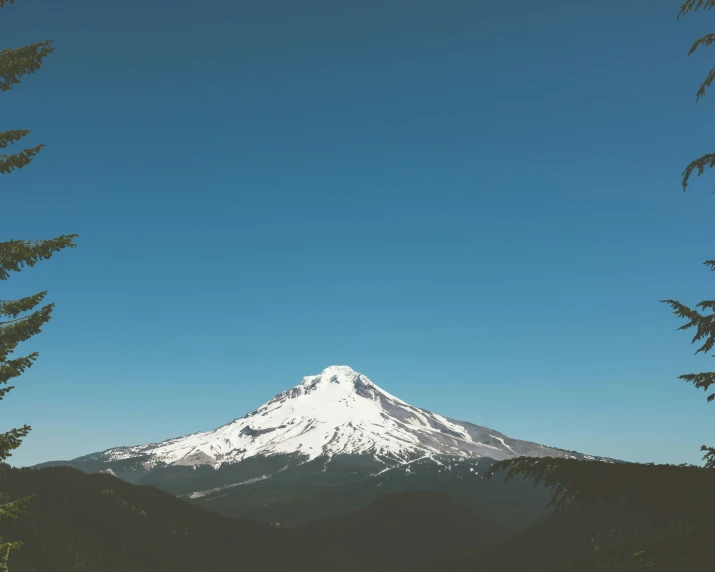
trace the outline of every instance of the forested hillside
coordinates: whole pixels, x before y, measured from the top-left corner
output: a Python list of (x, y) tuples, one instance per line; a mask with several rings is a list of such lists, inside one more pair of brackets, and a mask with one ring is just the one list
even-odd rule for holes
[[(383, 495), (364, 509), (294, 527), (278, 527), (242, 519), (227, 518), (150, 486), (136, 486), (105, 474), (87, 474), (71, 467), (48, 467), (40, 469), (17, 469), (3, 463), (0, 467), (0, 483), (15, 498), (34, 490), (36, 497), (22, 518), (4, 523), (4, 539), (24, 538), (26, 545), (14, 554), (11, 572), (170, 572), (230, 572), (234, 570), (393, 571), (469, 570), (486, 572), (636, 570), (658, 554), (659, 570), (700, 570), (695, 555), (704, 553), (710, 531), (695, 531), (682, 517), (662, 525), (649, 510), (636, 510), (622, 505), (580, 512), (575, 506), (554, 513), (521, 531), (497, 520), (469, 504), (440, 492), (410, 491)], [(667, 554), (681, 554), (684, 543), (693, 557), (673, 568)]]
[(288, 533), (265, 524), (229, 519), (172, 496), (153, 487), (134, 486), (107, 475), (88, 475), (74, 468), (16, 469), (4, 464), (0, 466), (0, 480), (4, 489), (16, 497), (33, 490), (36, 496), (23, 518), (8, 522), (3, 528), (3, 538), (22, 538), (26, 544), (12, 556), (11, 572), (210, 572), (228, 570), (361, 570), (349, 562), (342, 561), (340, 553), (314, 539), (293, 537)]

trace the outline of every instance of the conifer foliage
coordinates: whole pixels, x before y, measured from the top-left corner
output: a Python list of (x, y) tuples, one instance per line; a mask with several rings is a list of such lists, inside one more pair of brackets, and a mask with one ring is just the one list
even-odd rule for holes
[[(534, 479), (534, 484), (544, 483), (552, 492), (551, 505), (560, 508), (571, 502), (592, 506), (593, 502), (625, 499), (633, 505), (648, 506), (661, 516), (672, 517), (678, 512), (688, 515), (697, 526), (712, 526), (712, 516), (715, 508), (715, 448), (702, 445), (701, 450), (706, 451), (704, 467), (623, 463), (609, 466), (597, 461), (580, 461), (573, 459), (537, 458), (521, 457), (497, 462), (483, 476), (487, 480), (500, 471), (505, 473), (505, 482), (518, 475)], [(660, 300), (671, 306), (675, 315), (689, 321), (678, 329), (696, 328), (692, 343), (703, 342), (695, 354), (710, 352), (715, 346), (715, 300), (704, 300), (690, 308), (675, 300)], [(690, 177), (694, 171), (700, 176), (706, 167), (715, 167), (715, 152), (703, 156), (690, 163), (682, 173), (682, 187), (685, 192)], [(715, 371), (680, 375), (679, 378), (707, 391), (715, 382)], [(681, 6), (677, 18), (698, 9), (709, 10), (715, 9), (715, 0), (687, 0)], [(696, 102), (705, 95), (707, 89), (715, 79), (714, 66), (696, 92)], [(715, 41), (715, 34), (706, 34), (694, 42), (688, 54), (694, 53), (699, 46), (708, 46)], [(715, 270), (715, 260), (708, 260), (704, 264)], [(683, 566), (686, 556), (679, 553), (679, 565)], [(715, 400), (715, 392), (707, 396), (707, 402)], [(669, 555), (663, 554), (662, 563)]]
[[(699, 308), (701, 311), (689, 308), (677, 301), (669, 299), (661, 301), (672, 306), (674, 315), (689, 320), (678, 329), (683, 330), (695, 327), (695, 334), (691, 343), (703, 341), (701, 347), (697, 349), (695, 353), (710, 352), (715, 344), (715, 300), (704, 300), (696, 304), (695, 308)], [(680, 375), (679, 378), (691, 383), (697, 388), (701, 388), (707, 391), (715, 382), (715, 372), (701, 372), (697, 373)], [(703, 458), (706, 468), (715, 469), (715, 448), (702, 445), (701, 450), (706, 452)], [(707, 260), (704, 264), (715, 270), (715, 260)], [(707, 403), (715, 400), (715, 392), (707, 396)], [(710, 314), (703, 314), (709, 310)]]
[[(9, 380), (17, 377), (30, 367), (38, 356), (37, 351), (22, 357), (10, 358), (17, 345), (41, 331), (42, 326), (50, 320), (54, 304), (46, 304), (37, 309), (45, 298), (47, 290), (16, 300), (0, 300), (0, 401), (16, 386), (5, 386)], [(7, 280), (12, 272), (17, 272), (26, 266), (34, 266), (38, 261), (49, 258), (60, 249), (77, 246), (71, 241), (78, 235), (65, 235), (52, 239), (35, 241), (11, 240), (0, 242), (0, 280)], [(51, 46), (51, 39), (46, 41), (14, 49), (6, 48), (0, 51), (0, 91), (7, 91), (20, 82), (22, 76), (36, 71), (41, 67), (43, 58), (54, 50)], [(15, 154), (0, 155), (0, 173), (5, 174), (27, 166), (44, 145), (38, 145)], [(25, 425), (0, 434), (0, 462), (5, 461), (20, 444), (22, 439), (29, 433), (31, 426)], [(30, 495), (11, 501), (9, 495), (0, 493), (0, 520), (17, 518), (35, 495)], [(4, 542), (0, 536), (0, 572), (7, 572), (10, 552), (22, 545), (21, 541)], [(0, 132), (0, 148), (4, 148), (30, 133), (26, 128)], [(15, 0), (0, 0), (1, 9)], [(33, 312), (20, 317), (24, 312)]]
[[(689, 164), (683, 172), (682, 187), (685, 192), (689, 179), (693, 171), (697, 168), (698, 172), (697, 175), (700, 176), (706, 167), (711, 168), (715, 166), (715, 153), (711, 153), (702, 156)], [(715, 7), (715, 0), (686, 0), (681, 7), (677, 18), (686, 15), (688, 12), (697, 10), (701, 8), (705, 10), (710, 10)], [(691, 47), (687, 55), (689, 56), (694, 53), (699, 46), (708, 46), (715, 41), (715, 34), (710, 33), (698, 38)], [(715, 67), (713, 67), (708, 74), (696, 93), (696, 102), (706, 94), (706, 90), (715, 79)]]

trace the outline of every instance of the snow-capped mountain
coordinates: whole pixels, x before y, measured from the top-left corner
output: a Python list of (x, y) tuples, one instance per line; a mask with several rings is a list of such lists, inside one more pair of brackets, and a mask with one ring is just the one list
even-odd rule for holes
[(495, 480), (482, 481), (480, 477), (495, 461), (524, 455), (592, 459), (609, 462), (614, 460), (594, 457), (512, 438), (486, 427), (451, 419), (414, 406), (386, 392), (363, 375), (346, 366), (330, 366), (317, 375), (305, 377), (299, 385), (282, 392), (257, 409), (216, 429), (145, 445), (113, 448), (69, 460), (43, 463), (34, 467), (67, 466), (140, 485), (150, 485), (226, 516), (286, 524), (314, 520), (362, 508), (389, 491), (435, 490), (465, 501), (496, 517), (508, 506), (510, 513), (526, 520), (537, 518), (533, 506), (546, 506), (549, 492), (526, 481), (504, 484)]
[(420, 457), (432, 458), (445, 455), (466, 458), (486, 457), (497, 460), (525, 455), (538, 456), (593, 458), (585, 455), (577, 455), (530, 442), (513, 439), (488, 428), (447, 418), (409, 404), (383, 390), (362, 374), (346, 366), (330, 366), (317, 375), (304, 377), (300, 384), (279, 394), (254, 411), (212, 431), (196, 433), (153, 444), (109, 449), (99, 454), (105, 462), (141, 458), (144, 469), (150, 470), (156, 466), (190, 466), (207, 465), (217, 469), (223, 465), (239, 463), (251, 457), (296, 454), (309, 461), (322, 456), (371, 454), (377, 461), (393, 464), (396, 460)]

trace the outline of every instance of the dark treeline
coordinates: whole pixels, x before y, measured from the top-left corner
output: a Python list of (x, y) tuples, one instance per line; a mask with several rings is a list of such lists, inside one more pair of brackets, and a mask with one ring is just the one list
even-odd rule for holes
[[(654, 570), (705, 570), (694, 557), (703, 554), (710, 542), (697, 544), (701, 538), (712, 538), (712, 528), (696, 526), (687, 514), (672, 513), (665, 519), (652, 509), (635, 507), (622, 503), (596, 505), (583, 509), (575, 503), (557, 510), (535, 524), (513, 534), (512, 528), (480, 513), (479, 509), (440, 493), (414, 491), (385, 495), (366, 509), (292, 528), (278, 528), (262, 523), (224, 517), (152, 487), (132, 485), (106, 474), (87, 474), (70, 467), (19, 469), (0, 463), (0, 483), (16, 499), (32, 491), (37, 495), (22, 518), (8, 522), (3, 527), (9, 538), (23, 538), (26, 544), (12, 555), (11, 572), (230, 572), (235, 570), (388, 571), (468, 570), (490, 572), (605, 571), (649, 569)], [(691, 557), (687, 562), (668, 560), (668, 554), (682, 554), (684, 547)], [(688, 494), (699, 495), (692, 482), (673, 482), (673, 486), (694, 489)]]
[[(583, 510), (576, 504), (557, 511), (506, 541), (483, 551), (455, 558), (448, 556), (430, 561), (417, 569), (421, 572), (434, 570), (508, 572), (600, 572), (633, 571), (645, 568), (662, 571), (698, 571), (712, 570), (706, 560), (710, 540), (697, 547), (698, 539), (712, 538), (712, 530), (696, 529), (684, 514), (664, 522), (650, 510), (637, 509), (623, 502), (603, 504)], [(688, 554), (687, 561), (681, 559), (683, 552)]]
[(13, 497), (20, 497), (31, 491), (36, 495), (23, 517), (6, 523), (3, 528), (8, 538), (22, 538), (26, 544), (12, 556), (10, 572), (206, 572), (234, 570), (359, 570), (349, 562), (340, 561), (341, 554), (315, 540), (294, 538), (288, 533), (265, 524), (226, 518), (151, 487), (133, 485), (104, 474), (89, 475), (72, 468), (18, 469), (0, 463), (0, 483)]

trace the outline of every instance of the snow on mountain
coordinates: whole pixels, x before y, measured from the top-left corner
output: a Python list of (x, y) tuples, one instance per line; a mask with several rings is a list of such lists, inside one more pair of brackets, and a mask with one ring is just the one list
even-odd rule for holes
[(365, 376), (346, 366), (329, 366), (318, 375), (304, 377), (301, 384), (281, 393), (254, 411), (219, 428), (147, 445), (109, 449), (101, 454), (108, 461), (148, 456), (150, 460), (143, 465), (149, 470), (158, 464), (191, 466), (210, 465), (215, 468), (259, 455), (298, 454), (309, 460), (325, 455), (370, 453), (379, 461), (412, 458), (417, 455), (430, 457), (444, 455), (467, 457), (488, 457), (498, 460), (522, 455), (563, 457), (574, 455), (533, 443), (513, 439), (485, 427), (453, 420), (406, 403), (377, 386)]

